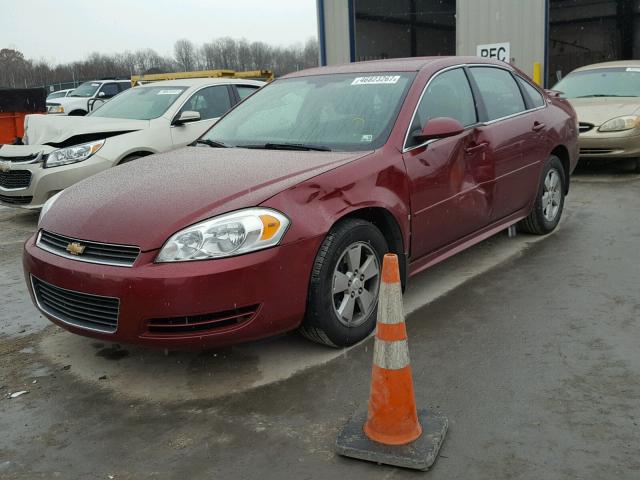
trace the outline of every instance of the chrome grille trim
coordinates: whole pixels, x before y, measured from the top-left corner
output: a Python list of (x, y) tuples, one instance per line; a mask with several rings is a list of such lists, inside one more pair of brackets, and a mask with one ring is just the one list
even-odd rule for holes
[[(103, 243), (78, 239), (57, 234), (43, 230), (39, 230), (36, 245), (40, 248), (53, 254), (74, 260), (90, 263), (113, 266), (126, 267), (132, 267), (140, 254), (140, 248), (136, 246)], [(85, 246), (85, 252), (81, 255), (74, 255), (67, 252), (66, 249), (67, 245), (72, 242), (76, 242)]]
[(32, 275), (30, 280), (37, 306), (44, 313), (65, 324), (95, 332), (112, 334), (117, 331), (118, 324), (120, 300), (118, 298), (95, 295), (62, 288), (43, 281)]
[(579, 133), (584, 133), (589, 131), (593, 129), (595, 125), (584, 122), (579, 122)]

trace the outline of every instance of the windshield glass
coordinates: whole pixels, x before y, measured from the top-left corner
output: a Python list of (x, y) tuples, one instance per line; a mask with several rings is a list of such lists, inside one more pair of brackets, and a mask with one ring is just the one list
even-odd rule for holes
[(610, 97), (635, 97), (640, 96), (640, 67), (631, 67), (623, 68), (606, 68), (575, 72), (570, 74), (554, 86), (553, 89), (562, 92), (565, 98)]
[(62, 91), (61, 92), (59, 91), (60, 92), (55, 92), (50, 94), (47, 98), (48, 99), (60, 98), (65, 96), (66, 92)]
[(167, 110), (182, 94), (189, 87), (179, 86), (146, 86), (132, 88), (123, 92), (91, 113), (90, 116), (96, 117), (147, 120), (157, 118), (164, 114)]
[(236, 146), (260, 148), (273, 144), (303, 145), (334, 150), (369, 150), (378, 148), (386, 142), (407, 90), (414, 77), (414, 73), (384, 73), (337, 74), (312, 76), (277, 80), (258, 91), (228, 114), (205, 134), (203, 139), (221, 143), (226, 146)]
[(93, 96), (101, 84), (98, 82), (87, 82), (82, 84), (70, 93), (68, 96), (73, 97), (89, 97)]

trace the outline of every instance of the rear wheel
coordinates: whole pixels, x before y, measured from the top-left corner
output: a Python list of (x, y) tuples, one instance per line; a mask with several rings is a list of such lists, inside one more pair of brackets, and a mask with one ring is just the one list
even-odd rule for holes
[(335, 226), (329, 233), (323, 242), (316, 257), (311, 276), (306, 314), (299, 331), (307, 338), (315, 342), (335, 347), (339, 347), (351, 345), (367, 337), (375, 327), (382, 258), (387, 251), (387, 243), (381, 232), (371, 223), (358, 219), (348, 219)]
[(547, 234), (554, 230), (559, 223), (563, 210), (566, 187), (566, 181), (564, 169), (558, 157), (552, 155), (545, 166), (532, 212), (523, 220), (519, 224), (520, 229), (526, 232), (541, 235)]

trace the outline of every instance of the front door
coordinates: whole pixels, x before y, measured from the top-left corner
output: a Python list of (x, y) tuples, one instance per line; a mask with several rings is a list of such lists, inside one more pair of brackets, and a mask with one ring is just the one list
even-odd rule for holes
[[(493, 174), (492, 160), (487, 153), (487, 144), (477, 127), (478, 116), (473, 95), (465, 72), (462, 67), (442, 72), (431, 80), (423, 95), (411, 125), (403, 157), (411, 187), (411, 255), (414, 260), (433, 252), (485, 226), (489, 220)], [(456, 136), (437, 140), (421, 146), (413, 140), (412, 133), (421, 129), (429, 119), (438, 117), (452, 117), (466, 127), (464, 132)]]

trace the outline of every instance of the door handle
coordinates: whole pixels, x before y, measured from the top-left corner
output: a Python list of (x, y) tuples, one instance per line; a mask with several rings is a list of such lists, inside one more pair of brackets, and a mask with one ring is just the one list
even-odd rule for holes
[(532, 130), (537, 132), (538, 131), (542, 130), (546, 125), (543, 123), (536, 121), (535, 121), (533, 126), (532, 129)]
[(482, 143), (481, 143), (465, 149), (466, 154), (473, 154), (477, 152), (482, 151), (488, 146), (488, 142), (484, 142)]

